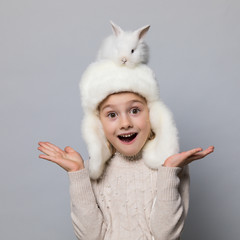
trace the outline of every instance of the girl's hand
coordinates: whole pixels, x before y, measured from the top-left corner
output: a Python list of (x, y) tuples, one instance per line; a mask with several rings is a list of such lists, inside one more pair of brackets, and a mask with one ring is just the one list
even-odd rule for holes
[(39, 142), (39, 145), (38, 150), (46, 154), (40, 154), (39, 156), (40, 158), (48, 160), (57, 164), (68, 172), (72, 172), (80, 170), (84, 168), (84, 163), (82, 158), (80, 154), (70, 147), (65, 147), (64, 151), (55, 145), (48, 142)]
[(184, 152), (173, 155), (166, 159), (163, 165), (163, 166), (170, 167), (182, 167), (192, 162), (193, 161), (204, 158), (206, 156), (214, 151), (214, 146), (211, 146), (204, 150), (201, 148), (197, 148)]

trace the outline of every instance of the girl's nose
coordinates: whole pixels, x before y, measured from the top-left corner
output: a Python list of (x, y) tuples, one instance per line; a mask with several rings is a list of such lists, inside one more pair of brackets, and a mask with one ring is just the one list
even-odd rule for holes
[(133, 127), (131, 119), (129, 116), (122, 116), (121, 118), (120, 125), (120, 129), (128, 129)]

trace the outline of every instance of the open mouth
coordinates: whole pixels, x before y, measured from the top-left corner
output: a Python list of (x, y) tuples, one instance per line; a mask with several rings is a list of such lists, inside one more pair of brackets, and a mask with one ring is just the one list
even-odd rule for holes
[(118, 137), (121, 141), (126, 142), (130, 142), (136, 138), (137, 134), (138, 133), (130, 133), (132, 134), (128, 134), (118, 135)]

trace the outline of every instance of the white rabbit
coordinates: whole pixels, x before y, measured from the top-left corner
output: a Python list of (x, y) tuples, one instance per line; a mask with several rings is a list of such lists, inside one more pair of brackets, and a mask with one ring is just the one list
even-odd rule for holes
[(149, 55), (149, 49), (147, 45), (143, 40), (143, 36), (146, 34), (150, 27), (150, 25), (145, 26), (132, 32), (127, 32), (123, 31), (120, 27), (112, 22), (110, 22), (113, 30), (113, 34), (105, 39), (102, 44), (98, 53), (97, 60), (108, 59), (112, 60), (121, 65), (126, 65), (130, 67), (133, 67), (140, 63), (144, 63), (144, 64), (148, 63)]

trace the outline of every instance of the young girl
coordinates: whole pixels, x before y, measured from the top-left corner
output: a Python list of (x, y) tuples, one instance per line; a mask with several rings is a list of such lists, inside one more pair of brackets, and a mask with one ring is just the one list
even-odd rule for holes
[(83, 125), (83, 135), (88, 147), (90, 159), (84, 162), (80, 154), (70, 147), (67, 147), (63, 150), (48, 142), (39, 142), (39, 150), (43, 152), (39, 157), (56, 163), (68, 172), (70, 180), (71, 215), (75, 232), (78, 239), (87, 240), (171, 240), (179, 240), (188, 210), (189, 192), (189, 181), (188, 164), (193, 161), (204, 157), (213, 151), (213, 146), (203, 150), (199, 148), (180, 153), (178, 147), (177, 131), (170, 112), (159, 98), (158, 87), (152, 71), (148, 66), (142, 64), (134, 68), (128, 68), (124, 66), (119, 66), (107, 59), (91, 64), (83, 75), (80, 86), (84, 114)]

